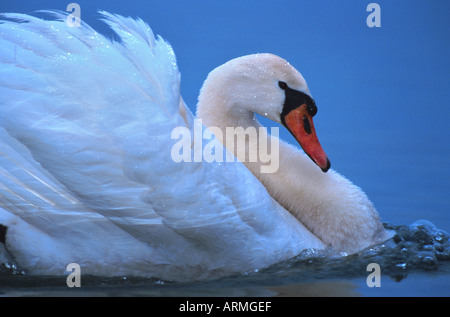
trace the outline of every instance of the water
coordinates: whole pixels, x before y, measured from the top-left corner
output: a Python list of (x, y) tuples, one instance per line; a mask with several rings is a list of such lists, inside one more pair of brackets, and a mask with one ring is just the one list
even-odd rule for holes
[[(351, 0), (343, 2), (329, 1), (250, 1), (244, 6), (238, 1), (153, 1), (132, 5), (127, 1), (90, 1), (79, 1), (83, 19), (102, 32), (109, 32), (97, 19), (95, 10), (102, 9), (143, 19), (174, 46), (182, 76), (182, 95), (194, 113), (198, 92), (204, 79), (210, 70), (231, 58), (255, 52), (271, 52), (286, 58), (304, 74), (319, 108), (315, 124), (320, 141), (331, 160), (333, 167), (363, 189), (374, 203), (387, 227), (394, 229), (398, 232), (392, 240), (356, 254), (339, 258), (330, 258), (325, 254), (310, 252), (260, 271), (207, 282), (183, 283), (127, 277), (118, 278), (82, 277), (82, 288), (69, 290), (63, 277), (33, 277), (22, 273), (20, 268), (0, 266), (0, 296), (37, 295), (152, 296), (272, 296), (280, 295), (417, 296), (450, 296), (450, 266), (448, 233), (450, 229), (450, 185), (448, 121), (450, 117), (448, 106), (448, 54), (449, 50), (447, 13), (450, 7), (449, 1), (437, 1), (432, 7), (425, 1), (378, 1), (382, 11), (382, 28), (370, 30), (365, 24), (367, 1)], [(65, 9), (57, 0), (1, 2), (0, 11), (28, 13), (40, 9)], [(381, 268), (381, 287), (367, 287), (366, 280), (369, 274), (366, 270), (368, 263), (379, 263)], [(290, 142), (295, 142), (288, 133), (280, 129), (280, 136)]]
[[(29, 276), (15, 266), (4, 264), (0, 267), (0, 295), (9, 296), (222, 296), (389, 296), (450, 296), (450, 235), (427, 221), (418, 221), (411, 225), (394, 226), (385, 224), (387, 228), (396, 232), (394, 237), (382, 244), (371, 247), (356, 254), (330, 257), (326, 251), (306, 250), (296, 257), (259, 271), (204, 282), (184, 283), (176, 283), (154, 279), (130, 277), (117, 277), (111, 278), (91, 276), (83, 276), (81, 288), (67, 288), (65, 277), (47, 276)], [(380, 280), (380, 287), (368, 287), (367, 279), (372, 270), (367, 271), (368, 263), (376, 263), (381, 267)]]

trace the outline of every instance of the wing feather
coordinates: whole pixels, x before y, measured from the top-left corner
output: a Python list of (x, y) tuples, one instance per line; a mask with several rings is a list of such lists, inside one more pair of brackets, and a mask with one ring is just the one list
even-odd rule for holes
[[(259, 181), (240, 162), (224, 163), (187, 162), (177, 163), (171, 159), (172, 130), (177, 127), (188, 127), (192, 133), (195, 128), (194, 118), (180, 96), (180, 76), (172, 47), (160, 37), (156, 37), (144, 21), (101, 12), (103, 19), (118, 36), (119, 40), (108, 39), (85, 24), (72, 28), (66, 25), (67, 14), (52, 11), (53, 20), (46, 20), (22, 14), (4, 14), (0, 26), (0, 125), (0, 221), (12, 223), (12, 214), (32, 227), (16, 225), (29, 231), (38, 230), (47, 237), (56, 237), (54, 245), (66, 240), (70, 244), (69, 232), (84, 242), (84, 260), (98, 263), (105, 261), (105, 240), (108, 232), (121, 239), (110, 258), (124, 257), (136, 264), (134, 273), (142, 275), (142, 260), (154, 265), (146, 269), (155, 274), (155, 265), (169, 264), (176, 269), (187, 266), (210, 270), (240, 271), (270, 264), (277, 260), (294, 255), (306, 246), (321, 246), (320, 242), (272, 199)], [(32, 250), (23, 243), (17, 242), (16, 253), (27, 259), (26, 252), (50, 252), (48, 245)], [(83, 235), (94, 231), (96, 240), (86, 240)], [(137, 246), (141, 256), (132, 255)], [(75, 254), (68, 252), (65, 261)], [(40, 268), (53, 266), (41, 264)]]

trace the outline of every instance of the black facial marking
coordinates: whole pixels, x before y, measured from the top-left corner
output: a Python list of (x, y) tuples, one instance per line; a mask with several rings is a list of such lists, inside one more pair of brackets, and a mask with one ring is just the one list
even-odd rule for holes
[(313, 117), (317, 113), (317, 109), (318, 110), (314, 100), (311, 97), (311, 103), (307, 103), (308, 109), (308, 113)]
[(6, 237), (7, 227), (0, 224), (0, 243), (6, 244), (5, 243), (6, 241)]
[(314, 100), (309, 96), (304, 93), (297, 90), (291, 89), (285, 82), (279, 81), (279, 87), (285, 91), (285, 100), (283, 108), (281, 115), (281, 120), (284, 126), (285, 125), (284, 121), (284, 117), (292, 110), (298, 107), (306, 103), (308, 112), (313, 117), (317, 112), (317, 107)]
[(288, 88), (287, 84), (285, 82), (279, 81), (279, 87), (284, 90)]
[(305, 115), (303, 118), (303, 125), (304, 129), (307, 134), (311, 134), (311, 128), (310, 123), (307, 117)]

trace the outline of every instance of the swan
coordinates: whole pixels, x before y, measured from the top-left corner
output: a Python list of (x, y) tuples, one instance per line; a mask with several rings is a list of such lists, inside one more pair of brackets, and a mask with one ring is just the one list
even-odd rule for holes
[[(144, 276), (176, 281), (198, 280), (257, 270), (293, 257), (306, 249), (330, 249), (339, 252), (352, 253), (389, 238), (373, 205), (361, 189), (330, 168), (330, 163), (317, 138), (312, 119), (318, 109), (302, 75), (284, 59), (271, 54), (255, 54), (236, 58), (214, 69), (208, 76), (200, 92), (196, 116), (192, 114), (180, 95), (180, 75), (172, 47), (162, 37), (156, 37), (144, 21), (101, 12), (102, 18), (116, 34), (119, 40), (107, 39), (82, 21), (81, 28), (66, 25), (67, 13), (44, 11), (54, 16), (49, 21), (30, 15), (13, 13), (3, 14), (0, 26), (0, 229), (0, 257), (11, 259), (26, 272), (37, 275), (67, 275), (68, 263), (79, 263), (82, 273), (106, 276)], [(176, 161), (171, 156), (175, 142), (172, 132), (179, 127), (192, 131), (215, 131), (211, 138), (218, 141), (226, 153), (241, 158), (231, 161)], [(263, 171), (265, 160), (245, 161), (236, 145), (228, 146), (226, 127), (242, 127), (241, 135), (251, 127), (256, 129), (258, 142), (249, 139), (244, 145), (245, 156), (265, 145), (278, 144), (277, 170), (268, 173)], [(259, 114), (283, 125), (296, 137), (306, 154), (262, 129), (254, 114)], [(194, 138), (190, 147), (199, 146)]]

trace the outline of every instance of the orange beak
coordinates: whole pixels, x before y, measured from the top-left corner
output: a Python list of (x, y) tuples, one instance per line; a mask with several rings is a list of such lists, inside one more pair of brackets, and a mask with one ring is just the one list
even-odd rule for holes
[(290, 111), (284, 117), (284, 122), (286, 126), (299, 143), (307, 155), (321, 168), (323, 172), (327, 172), (330, 167), (330, 162), (318, 140), (313, 123), (312, 117), (308, 112), (307, 104), (302, 104), (302, 105)]

